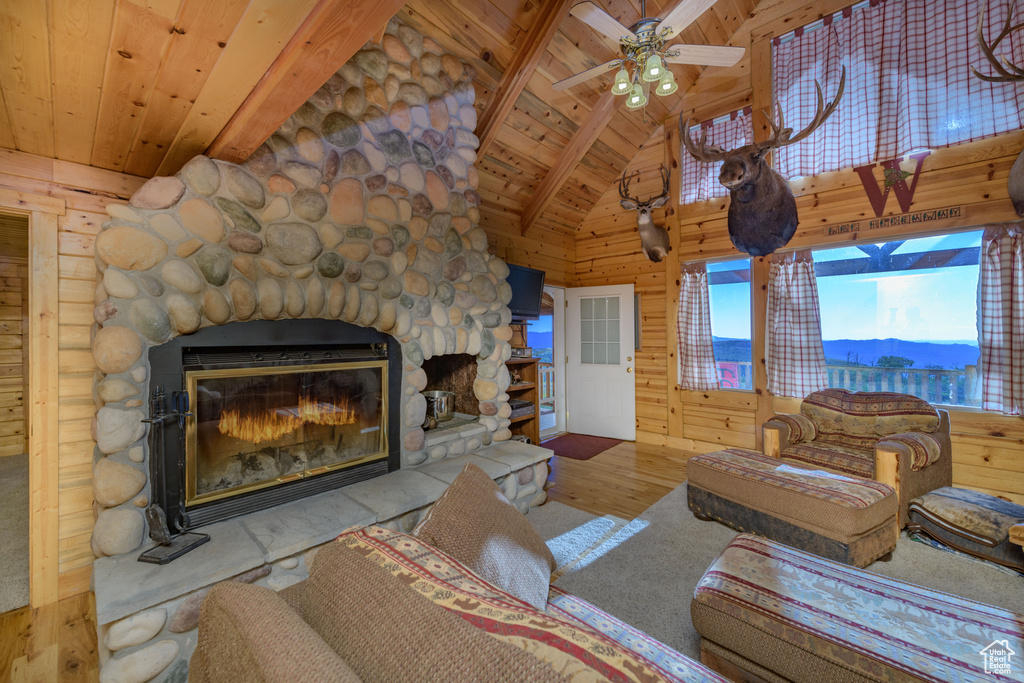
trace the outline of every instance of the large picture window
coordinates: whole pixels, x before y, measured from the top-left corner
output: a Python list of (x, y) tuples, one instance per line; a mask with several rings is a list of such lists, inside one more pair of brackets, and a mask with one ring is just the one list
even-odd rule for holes
[(978, 376), (977, 303), (978, 265), (982, 231), (818, 250), (813, 253), (821, 312), (821, 329), (830, 387), (844, 388), (855, 391), (890, 391), (912, 394), (933, 403), (969, 406), (979, 406)]
[(719, 381), (722, 389), (753, 389), (753, 373), (751, 339), (750, 259), (740, 259), (707, 264), (713, 348)]

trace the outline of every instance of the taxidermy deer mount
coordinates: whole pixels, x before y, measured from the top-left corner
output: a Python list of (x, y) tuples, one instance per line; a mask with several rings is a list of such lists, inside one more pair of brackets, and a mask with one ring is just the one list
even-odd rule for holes
[(619, 184), (620, 204), (624, 209), (637, 212), (637, 228), (641, 238), (641, 246), (643, 254), (650, 260), (656, 263), (661, 262), (670, 250), (669, 235), (666, 229), (655, 225), (652, 218), (652, 210), (663, 206), (668, 202), (669, 184), (669, 172), (662, 164), (661, 171), (663, 182), (663, 190), (661, 194), (651, 197), (645, 201), (629, 195), (628, 188), (633, 179), (639, 175), (639, 170), (627, 177), (625, 170)]
[[(1008, 61), (1004, 56), (1001, 60), (996, 57), (995, 51), (1000, 42), (1008, 35), (1024, 26), (1024, 22), (1011, 27), (1011, 20), (1016, 4), (1016, 0), (1008, 8), (1006, 21), (1001, 32), (990, 45), (986, 43), (983, 30), (984, 20), (984, 7), (980, 13), (977, 32), (977, 43), (998, 75), (992, 76), (982, 74), (972, 66), (971, 71), (981, 80), (989, 82), (1024, 82), (1024, 69)], [(1024, 216), (1024, 150), (1018, 156), (1011, 168), (1008, 179), (1008, 194), (1018, 216)]]
[(820, 84), (816, 82), (817, 96), (817, 109), (814, 118), (804, 129), (794, 135), (793, 129), (786, 127), (780, 108), (778, 125), (765, 113), (772, 130), (769, 140), (749, 144), (729, 151), (706, 143), (706, 130), (702, 132), (699, 142), (695, 145), (689, 134), (689, 121), (680, 116), (680, 134), (685, 147), (696, 160), (708, 163), (724, 161), (718, 180), (730, 191), (730, 205), (728, 211), (728, 229), (731, 241), (738, 250), (754, 256), (767, 255), (786, 245), (795, 233), (798, 220), (795, 198), (787, 182), (764, 158), (765, 152), (795, 143), (809, 136), (828, 119), (835, 110), (844, 92), (846, 71), (844, 66), (836, 97), (825, 107)]

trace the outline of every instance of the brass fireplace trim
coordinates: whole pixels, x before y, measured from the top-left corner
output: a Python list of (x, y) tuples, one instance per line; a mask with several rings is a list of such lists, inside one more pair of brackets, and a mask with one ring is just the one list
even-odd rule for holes
[(356, 370), (368, 368), (381, 368), (381, 391), (382, 395), (380, 432), (382, 437), (381, 450), (356, 459), (268, 479), (261, 481), (197, 495), (196, 464), (197, 452), (197, 425), (195, 413), (198, 381), (207, 378), (227, 378), (253, 375), (253, 367), (186, 371), (186, 388), (193, 414), (186, 419), (185, 449), (187, 476), (185, 482), (185, 506), (194, 505), (219, 500), (301, 479), (306, 479), (337, 470), (350, 468), (364, 463), (387, 459), (389, 450), (387, 421), (389, 400), (388, 391), (388, 360), (377, 361), (311, 364), (260, 368), (260, 374), (270, 375), (297, 374), (310, 371), (323, 372), (338, 370)]

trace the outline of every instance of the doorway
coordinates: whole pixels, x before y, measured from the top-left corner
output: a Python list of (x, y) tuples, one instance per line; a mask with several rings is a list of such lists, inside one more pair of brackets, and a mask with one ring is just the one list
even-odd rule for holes
[(530, 333), (533, 347), (533, 355), (541, 360), (538, 365), (540, 397), (540, 440), (544, 441), (566, 431), (564, 318), (565, 308), (565, 290), (559, 287), (545, 286), (542, 299), (541, 316)]
[(28, 380), (28, 217), (0, 214), (0, 613), (29, 605), (29, 471), (25, 400)]

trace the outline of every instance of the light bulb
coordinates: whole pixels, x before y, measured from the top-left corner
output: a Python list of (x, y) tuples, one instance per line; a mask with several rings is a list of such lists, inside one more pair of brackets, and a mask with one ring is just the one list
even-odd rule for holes
[(642, 75), (643, 81), (652, 82), (661, 79), (665, 72), (666, 71), (659, 56), (655, 54), (648, 59)]
[(664, 75), (655, 90), (659, 96), (665, 96), (673, 93), (677, 91), (678, 87), (674, 80), (674, 77), (671, 70), (666, 69)]
[(630, 91), (631, 85), (630, 87), (629, 74), (623, 66), (616, 75), (612, 89), (613, 94), (618, 95), (625, 94)]
[(640, 83), (636, 83), (627, 98), (626, 106), (633, 109), (645, 106), (647, 102), (647, 98)]

